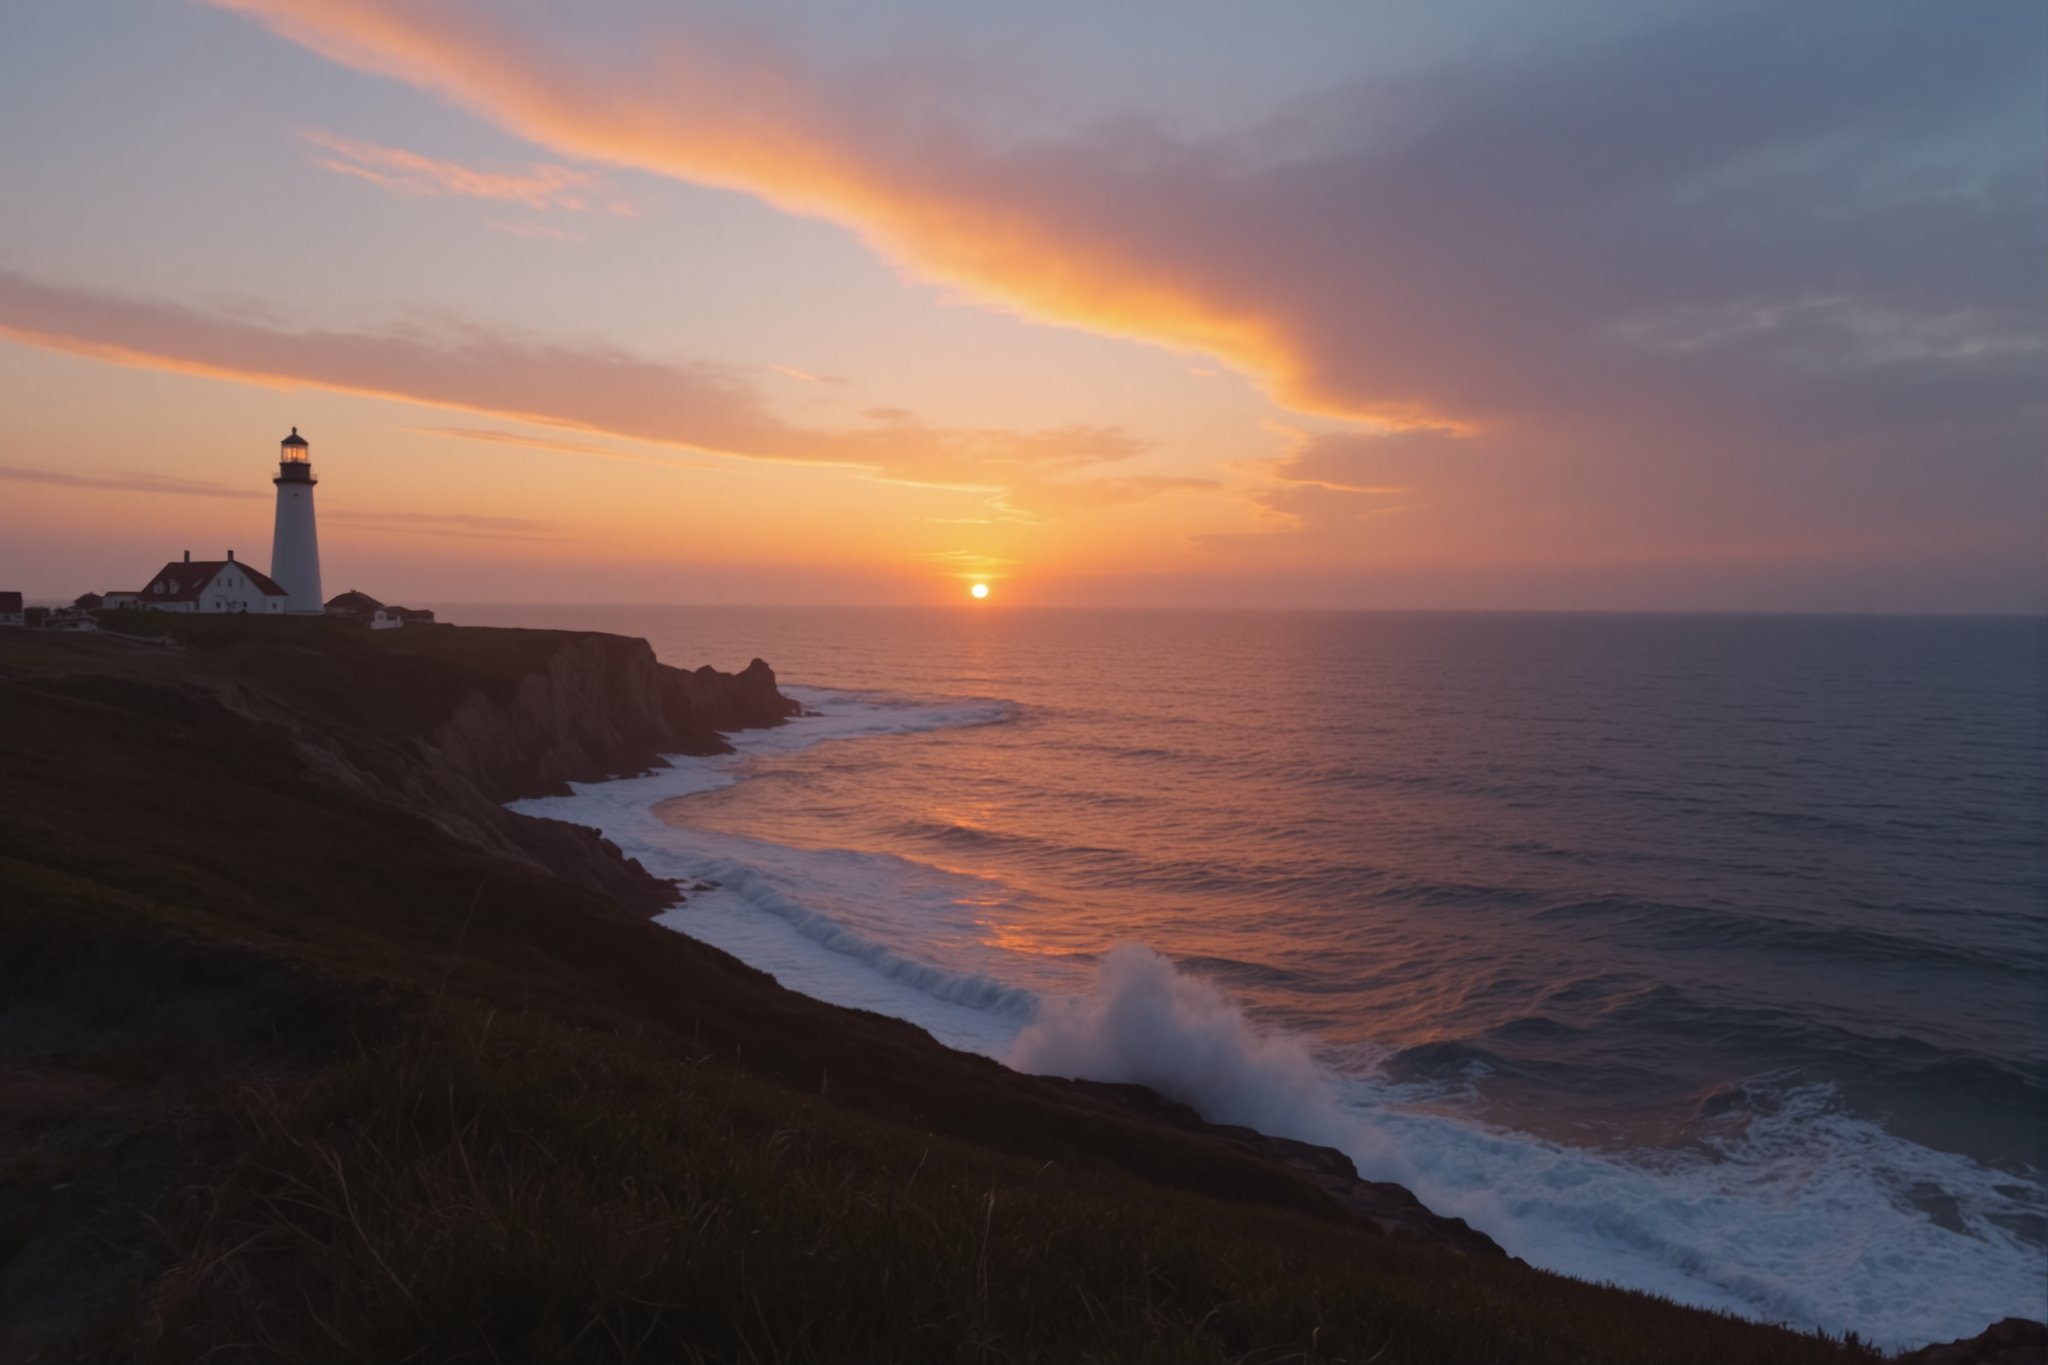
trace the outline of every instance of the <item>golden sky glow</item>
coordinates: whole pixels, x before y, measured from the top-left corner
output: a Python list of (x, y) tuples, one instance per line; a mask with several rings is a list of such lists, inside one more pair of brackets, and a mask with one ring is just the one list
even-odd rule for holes
[[(1555, 32), (1519, 7), (1330, 14), (1287, 27), (1236, 6), (1183, 8), (1133, 28), (1061, 0), (1031, 19), (882, 0), (856, 24), (829, 8), (598, 4), (512, 10), (471, 0), (115, 0), (121, 23), (39, 12), (0, 62), (0, 176), (0, 383), (11, 397), (0, 487), (7, 576), (38, 596), (123, 586), (177, 549), (264, 545), (267, 453), (291, 424), (313, 439), (330, 572), (382, 595), (441, 600), (962, 601), (961, 584), (999, 583), (1005, 604), (2036, 609), (2042, 418), (2040, 293), (2040, 130), (2016, 98), (2043, 74), (2039, 34), (1992, 11), (1940, 30), (1955, 60), (1906, 93), (1886, 74), (1933, 39), (1917, 23), (1598, 4)], [(1742, 56), (1763, 42), (1782, 59), (1760, 76)], [(1815, 218), (1816, 185), (1845, 216)]]

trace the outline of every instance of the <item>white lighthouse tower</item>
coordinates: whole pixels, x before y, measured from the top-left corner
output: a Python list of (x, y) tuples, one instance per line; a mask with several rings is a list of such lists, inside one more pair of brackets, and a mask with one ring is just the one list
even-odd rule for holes
[(294, 614), (319, 614), (324, 610), (314, 499), (315, 480), (310, 462), (308, 442), (293, 427), (290, 435), (281, 442), (279, 472), (274, 481), (277, 495), (270, 577), (290, 594), (285, 610)]

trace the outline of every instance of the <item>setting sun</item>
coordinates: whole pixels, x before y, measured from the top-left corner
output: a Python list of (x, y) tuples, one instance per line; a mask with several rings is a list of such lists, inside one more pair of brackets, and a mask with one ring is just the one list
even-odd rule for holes
[(986, 599), (989, 595), (990, 589), (986, 583), (977, 582), (971, 586), (970, 593), (976, 599)]

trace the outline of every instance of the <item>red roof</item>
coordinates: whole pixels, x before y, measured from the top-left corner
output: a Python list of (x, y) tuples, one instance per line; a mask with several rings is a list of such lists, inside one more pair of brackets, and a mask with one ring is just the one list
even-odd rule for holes
[[(287, 597), (289, 593), (267, 576), (238, 561), (171, 561), (137, 595), (144, 601), (152, 603), (197, 601), (204, 590), (230, 564), (242, 571), (256, 588), (266, 596)], [(164, 592), (155, 591), (158, 583), (166, 585)]]
[(23, 595), (19, 592), (0, 592), (0, 613), (13, 614), (23, 612)]
[(330, 612), (373, 612), (383, 608), (383, 604), (368, 595), (352, 589), (329, 600), (325, 605), (325, 609)]
[(243, 570), (255, 586), (267, 596), (289, 597), (289, 592), (268, 576), (237, 562), (237, 567)]

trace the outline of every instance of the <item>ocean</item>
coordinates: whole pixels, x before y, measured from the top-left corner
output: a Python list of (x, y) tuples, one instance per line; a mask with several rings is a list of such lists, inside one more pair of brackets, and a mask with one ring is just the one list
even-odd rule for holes
[(2048, 1199), (2043, 1186), (2048, 1054), (2048, 622), (2014, 619), (499, 606), (449, 611), (460, 623), (591, 628), (645, 636), (668, 663), (736, 668), (759, 654), (814, 715), (738, 739), (739, 752), (516, 807), (598, 827), (655, 872), (705, 886), (661, 922), (738, 955), (806, 994), (895, 1016), (1026, 1070), (1146, 1083), (1213, 1118), (1334, 1145), (1537, 1265), (1757, 1317), (1910, 1345), (1975, 1333), (1997, 1317), (2048, 1313)]

